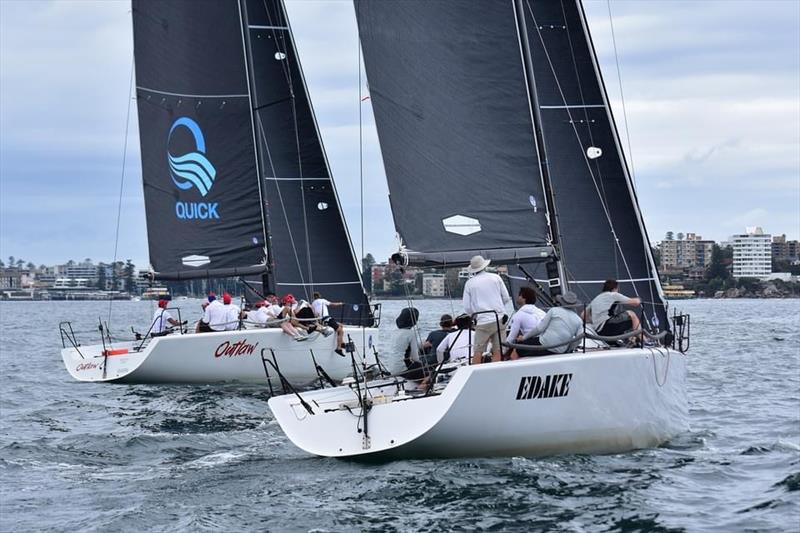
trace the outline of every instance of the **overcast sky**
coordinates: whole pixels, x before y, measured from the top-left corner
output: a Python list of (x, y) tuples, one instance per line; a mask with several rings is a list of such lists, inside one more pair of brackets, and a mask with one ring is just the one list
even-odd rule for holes
[[(699, 1), (612, 0), (611, 4), (639, 199), (651, 239), (659, 241), (667, 230), (698, 233), (720, 241), (750, 225), (761, 225), (767, 232), (797, 239), (800, 235), (800, 0), (737, 0)], [(108, 261), (113, 256), (132, 56), (130, 8), (129, 1), (0, 0), (0, 258), (15, 257), (48, 264), (87, 257)], [(298, 0), (286, 2), (322, 134), (356, 251), (360, 251), (357, 39), (351, 1)], [(380, 259), (387, 257), (396, 245), (377, 139), (368, 103), (365, 110), (365, 250)], [(144, 266), (148, 262), (138, 147), (136, 107), (131, 109), (118, 257)], [(585, 0), (589, 21), (622, 136), (626, 144), (607, 1)]]

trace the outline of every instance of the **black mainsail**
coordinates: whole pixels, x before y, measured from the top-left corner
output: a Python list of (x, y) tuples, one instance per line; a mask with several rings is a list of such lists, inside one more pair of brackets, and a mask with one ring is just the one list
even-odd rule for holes
[[(478, 2), (457, 0), (387, 2), (354, 0), (365, 63), (397, 229), (407, 246), (429, 263), (437, 251), (472, 250), (512, 265), (525, 263), (522, 259), (549, 261), (549, 254), (491, 254), (495, 250), (551, 246), (558, 261), (558, 269), (528, 266), (525, 271), (548, 280), (557, 274), (562, 284), (588, 300), (598, 293), (605, 278), (619, 279), (621, 292), (641, 296), (650, 325), (667, 328), (666, 308), (643, 223), (579, 0), (499, 0)], [(465, 223), (474, 233), (454, 236), (442, 223), (453, 211), (487, 223)]]
[(395, 226), (406, 248), (421, 262), (447, 264), (467, 263), (476, 252), (497, 260), (525, 261), (548, 256), (549, 231), (546, 216), (546, 204), (535, 142), (531, 113), (521, 112), (530, 107), (524, 72), (520, 68), (521, 56), (512, 3), (481, 3), (469, 0), (378, 2), (356, 0), (356, 10), (369, 86), (388, 183)]
[(175, 279), (235, 276), (260, 276), (269, 290), (310, 300), (315, 290), (331, 300), (347, 302), (343, 319), (369, 321), (369, 307), (316, 124), (282, 0), (181, 1), (133, 0), (133, 21), (141, 150), (151, 263), (158, 279)]

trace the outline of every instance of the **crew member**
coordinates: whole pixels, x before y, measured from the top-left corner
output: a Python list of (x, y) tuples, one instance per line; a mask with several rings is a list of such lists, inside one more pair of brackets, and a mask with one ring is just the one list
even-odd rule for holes
[(179, 326), (180, 322), (174, 319), (167, 310), (168, 301), (164, 299), (158, 300), (158, 309), (155, 311), (152, 324), (150, 330), (152, 336), (163, 336), (170, 332), (170, 326)]
[(498, 274), (484, 271), (491, 262), (478, 254), (471, 259), (468, 272), (474, 275), (465, 283), (463, 295), (463, 303), (466, 313), (474, 316), (476, 324), (473, 351), (473, 364), (481, 363), (482, 355), (491, 342), (492, 362), (501, 361), (501, 343), (505, 341), (506, 304), (512, 302), (505, 284)]

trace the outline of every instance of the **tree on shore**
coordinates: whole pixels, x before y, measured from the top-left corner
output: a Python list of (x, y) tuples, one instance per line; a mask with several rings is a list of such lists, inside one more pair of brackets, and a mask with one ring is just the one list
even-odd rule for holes
[(723, 261), (724, 259), (724, 254), (722, 249), (716, 244), (713, 244), (712, 251), (711, 260), (705, 276), (706, 280), (709, 281), (714, 279), (718, 279), (723, 281), (731, 276), (726, 266)]
[(365, 257), (362, 258), (362, 281), (364, 285), (365, 289), (368, 293), (372, 292), (372, 278), (371, 273), (372, 267), (376, 262), (372, 254), (368, 252)]
[(120, 286), (120, 280), (122, 276), (123, 272), (124, 263), (121, 261), (117, 261), (112, 264), (112, 290), (119, 290)]
[(651, 249), (654, 261), (654, 265), (656, 268), (660, 268), (661, 264), (661, 254), (659, 248), (651, 245)]
[(106, 265), (101, 262), (97, 268), (97, 288), (100, 290), (106, 290), (107, 279), (106, 272)]
[(129, 258), (125, 264), (124, 272), (125, 276), (125, 288), (129, 293), (133, 293), (135, 288), (135, 266)]

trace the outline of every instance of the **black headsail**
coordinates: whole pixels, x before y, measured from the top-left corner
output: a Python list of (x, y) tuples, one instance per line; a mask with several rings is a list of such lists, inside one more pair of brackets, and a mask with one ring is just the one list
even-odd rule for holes
[(347, 302), (344, 320), (369, 322), (367, 301), (328, 166), (281, 0), (175, 1), (134, 0), (134, 32), (140, 129), (151, 261), (159, 277), (195, 277), (262, 274), (268, 290), (307, 299), (317, 290), (330, 300)]
[(349, 323), (367, 323), (371, 321), (367, 299), (324, 151), (291, 31), (282, 0), (242, 0), (252, 81), (254, 118), (266, 206), (267, 225), (269, 229), (273, 290), (279, 294), (292, 293), (298, 298), (311, 300), (313, 292), (318, 291), (329, 300), (346, 302), (343, 318)]
[(500, 262), (540, 261), (552, 254), (543, 187), (513, 5), (509, 2), (477, 2), (473, 0), (415, 1), (398, 2), (354, 0), (369, 87), (389, 187), (395, 224), (413, 263), (456, 264), (467, 262), (476, 252)]
[(647, 318), (661, 329), (668, 328), (665, 303), (636, 196), (629, 174), (583, 11), (579, 0), (556, 0), (542, 1), (516, 0), (523, 13), (534, 71), (536, 102), (538, 106), (554, 198), (555, 212), (561, 237), (561, 251), (567, 285), (584, 300), (589, 300), (599, 292), (605, 279), (612, 278), (620, 280), (620, 293), (642, 297)]

